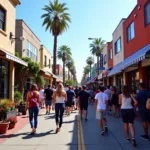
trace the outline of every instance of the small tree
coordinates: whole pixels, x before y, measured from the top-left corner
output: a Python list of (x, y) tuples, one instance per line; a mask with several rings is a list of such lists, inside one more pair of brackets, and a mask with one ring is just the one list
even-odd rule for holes
[(37, 82), (38, 87), (44, 86), (45, 85), (45, 81), (43, 77), (42, 76), (38, 74), (36, 78), (35, 77), (36, 84)]
[(74, 86), (75, 84), (74, 80), (67, 80), (66, 79), (65, 84), (71, 85), (69, 86)]
[(22, 60), (28, 63), (28, 67), (24, 66), (23, 66), (19, 64), (16, 65), (16, 70), (17, 70), (19, 74), (18, 74), (20, 78), (21, 82), (21, 90), (23, 96), (24, 93), (24, 87), (26, 82), (29, 77), (33, 77), (35, 78), (39, 72), (40, 71), (40, 67), (38, 63), (37, 62), (33, 62), (30, 58), (26, 57), (22, 57), (24, 58), (21, 58)]

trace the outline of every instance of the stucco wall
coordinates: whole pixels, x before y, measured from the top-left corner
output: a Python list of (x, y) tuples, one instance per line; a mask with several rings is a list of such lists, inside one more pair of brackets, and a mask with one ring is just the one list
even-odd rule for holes
[[(15, 47), (19, 47), (18, 49), (22, 48), (21, 51), (22, 51), (22, 56), (25, 57), (26, 57), (26, 42), (29, 41), (34, 47), (38, 49), (38, 62), (40, 62), (40, 40), (38, 38), (28, 26), (23, 20), (16, 20), (16, 32), (18, 32), (18, 36), (22, 36), (26, 39), (23, 41), (21, 41), (16, 44), (17, 46)], [(17, 50), (17, 48), (15, 49)]]
[[(124, 60), (124, 43), (123, 28), (123, 24), (125, 20), (126, 19), (122, 19), (116, 29), (113, 34), (113, 62), (114, 66), (115, 66)], [(121, 39), (121, 49), (119, 53), (115, 54), (115, 43), (120, 37)]]
[(12, 43), (9, 38), (10, 38), (10, 32), (12, 32), (15, 36), (15, 24), (16, 14), (16, 10), (15, 6), (11, 1), (7, 0), (0, 0), (0, 4), (6, 11), (6, 25), (4, 33), (1, 29), (0, 32), (0, 41), (3, 41), (1, 42), (0, 43), (0, 47), (9, 52), (13, 54), (14, 54), (15, 50), (15, 42)]
[[(150, 24), (147, 26), (145, 26), (144, 18), (145, 14), (144, 13), (144, 8), (145, 4), (149, 1), (147, 0), (139, 0), (139, 2), (138, 4), (131, 13), (127, 19), (124, 24), (124, 47), (125, 51), (124, 52), (125, 58), (126, 58), (142, 48), (148, 44), (150, 44)], [(128, 27), (134, 20), (135, 35), (134, 39), (132, 39), (129, 43), (127, 40), (127, 33), (126, 31)], [(136, 13), (136, 17), (134, 16)], [(140, 8), (137, 7), (140, 6)]]

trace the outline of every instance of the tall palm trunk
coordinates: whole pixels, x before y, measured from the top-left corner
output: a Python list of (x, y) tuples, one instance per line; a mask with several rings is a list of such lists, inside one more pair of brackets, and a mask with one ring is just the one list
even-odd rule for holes
[(70, 81), (70, 76), (69, 69), (68, 70), (68, 78)]
[(91, 63), (90, 65), (90, 81), (91, 79)]
[[(56, 76), (56, 65), (57, 61), (56, 58), (57, 44), (57, 35), (55, 35), (54, 38), (54, 42), (53, 55), (53, 72)], [(56, 79), (54, 77), (53, 84), (56, 85)]]
[(65, 61), (63, 61), (63, 84), (65, 84)]

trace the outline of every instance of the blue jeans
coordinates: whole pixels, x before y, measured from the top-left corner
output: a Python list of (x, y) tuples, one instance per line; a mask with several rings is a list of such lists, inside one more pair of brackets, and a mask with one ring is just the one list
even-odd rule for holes
[(63, 121), (63, 116), (65, 108), (65, 104), (63, 103), (56, 103), (55, 106), (55, 117), (57, 127), (59, 125), (60, 129), (61, 128)]
[[(38, 120), (39, 107), (31, 107), (33, 108), (29, 108), (29, 119), (31, 127), (31, 128), (35, 128), (36, 129), (37, 128)], [(33, 121), (33, 119), (34, 119), (34, 120)]]

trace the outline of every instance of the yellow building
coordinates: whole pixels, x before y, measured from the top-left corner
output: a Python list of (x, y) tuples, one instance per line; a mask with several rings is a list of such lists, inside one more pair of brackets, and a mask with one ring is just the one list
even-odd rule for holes
[(0, 0), (0, 99), (7, 98), (13, 99), (14, 89), (14, 77), (15, 63), (18, 63), (27, 66), (27, 63), (26, 63), (20, 59), (14, 56), (15, 52), (15, 40), (12, 38), (18, 38), (18, 40), (21, 39), (23, 40), (23, 38), (17, 37), (15, 37), (15, 29), (16, 11), (16, 6), (20, 4), (19, 0)]
[(40, 51), (40, 62), (41, 72), (44, 78), (45, 82), (45, 87), (50, 84), (51, 86), (53, 78), (52, 69), (52, 56), (50, 52), (42, 45), (41, 44)]

